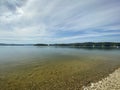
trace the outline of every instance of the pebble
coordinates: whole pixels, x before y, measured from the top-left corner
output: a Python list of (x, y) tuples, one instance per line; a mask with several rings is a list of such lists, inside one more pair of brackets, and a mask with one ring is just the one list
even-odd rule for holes
[(120, 90), (120, 68), (116, 70), (114, 71), (116, 72), (114, 72), (107, 77), (96, 83), (91, 83), (91, 85), (86, 87), (84, 86), (83, 85), (83, 90)]

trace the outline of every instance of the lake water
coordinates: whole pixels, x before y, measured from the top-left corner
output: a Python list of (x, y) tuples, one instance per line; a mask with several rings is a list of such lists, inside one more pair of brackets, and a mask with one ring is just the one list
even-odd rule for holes
[[(79, 88), (83, 85), (86, 85), (99, 79), (105, 76), (110, 72), (112, 72), (112, 71), (120, 66), (120, 49), (87, 49), (77, 48), (57, 47), (46, 47), (26, 46), (0, 46), (0, 81), (0, 86), (2, 90), (7, 89), (8, 90), (12, 88), (15, 89), (21, 88), (21, 89), (25, 88), (30, 89), (32, 88), (40, 90), (51, 90), (49, 89), (55, 90), (57, 87), (58, 89), (56, 90), (62, 90), (58, 88), (60, 88), (63, 90), (70, 88), (70, 90), (72, 90), (75, 88)], [(35, 84), (36, 85), (31, 85), (31, 83), (32, 79)], [(54, 81), (49, 81), (49, 80), (53, 80)], [(98, 75), (98, 77), (94, 76)], [(25, 82), (24, 78), (26, 78)], [(101, 75), (98, 74), (101, 73)]]

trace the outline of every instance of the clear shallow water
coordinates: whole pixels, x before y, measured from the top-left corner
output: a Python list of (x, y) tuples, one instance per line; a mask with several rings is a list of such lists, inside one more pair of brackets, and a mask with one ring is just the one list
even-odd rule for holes
[[(89, 49), (73, 48), (67, 48), (63, 47), (65, 48), (59, 47), (43, 47), (27, 46), (0, 46), (0, 65), (15, 64), (22, 64), (26, 62), (28, 63), (32, 61), (32, 62), (43, 61), (41, 62), (46, 61), (53, 60), (51, 61), (66, 60), (73, 60), (71, 59), (83, 60), (80, 58), (88, 57), (88, 59), (95, 59), (95, 57), (100, 57), (109, 61), (109, 60), (120, 61), (120, 49)], [(97, 58), (96, 59), (97, 61)]]
[(95, 82), (106, 76), (117, 68), (120, 67), (120, 50), (118, 49), (88, 49), (60, 47), (45, 47), (25, 46), (1, 46), (0, 49), (0, 90), (25, 90), (23, 89), (32, 90), (80, 90), (81, 86), (87, 85), (91, 82)]
[(89, 49), (73, 48), (67, 48), (63, 47), (65, 48), (59, 47), (43, 47), (27, 46), (0, 46), (0, 63), (5, 62), (16, 61), (33, 59), (37, 59), (41, 60), (47, 58), (52, 58), (54, 59), (55, 57), (60, 58), (62, 59), (63, 58), (58, 56), (66, 56), (81, 57), (89, 55), (94, 56), (94, 55), (107, 56), (111, 56), (111, 54), (114, 58), (114, 56), (117, 57), (120, 55), (120, 49), (116, 50), (118, 49), (114, 50), (116, 49), (101, 49), (103, 50), (97, 49)]

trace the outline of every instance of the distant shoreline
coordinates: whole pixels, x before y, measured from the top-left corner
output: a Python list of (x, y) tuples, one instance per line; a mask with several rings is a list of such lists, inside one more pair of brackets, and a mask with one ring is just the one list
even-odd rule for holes
[(35, 44), (10, 44), (0, 43), (0, 46), (51, 46), (64, 47), (73, 47), (86, 48), (120, 48), (120, 42), (85, 42), (83, 43), (68, 43), (64, 44), (66, 43), (51, 44), (45, 44), (41, 43)]

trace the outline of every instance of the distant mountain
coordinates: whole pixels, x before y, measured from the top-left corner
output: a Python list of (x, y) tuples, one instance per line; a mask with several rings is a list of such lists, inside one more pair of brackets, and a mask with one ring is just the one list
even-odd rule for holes
[(86, 42), (84, 43), (73, 43), (63, 44), (65, 43), (61, 44), (51, 44), (48, 46), (63, 46), (76, 47), (80, 47), (85, 48), (83, 47), (87, 48), (85, 47), (93, 48), (97, 47), (98, 48), (115, 48), (113, 47), (117, 48), (115, 47), (120, 48), (120, 42)]
[(85, 47), (90, 48), (120, 48), (120, 42), (86, 42), (84, 43), (66, 43), (68, 44), (63, 43), (59, 44), (61, 43), (57, 44), (40, 44), (42, 43), (34, 44), (10, 44), (0, 43), (0, 46), (56, 46), (60, 47), (61, 46), (74, 47), (78, 47), (85, 48), (83, 47), (87, 48)]
[(10, 44), (0, 43), (0, 46), (33, 46), (33, 44)]
[(6, 45), (4, 43), (0, 43), (0, 45)]
[(34, 44), (34, 46), (48, 46), (48, 44)]

